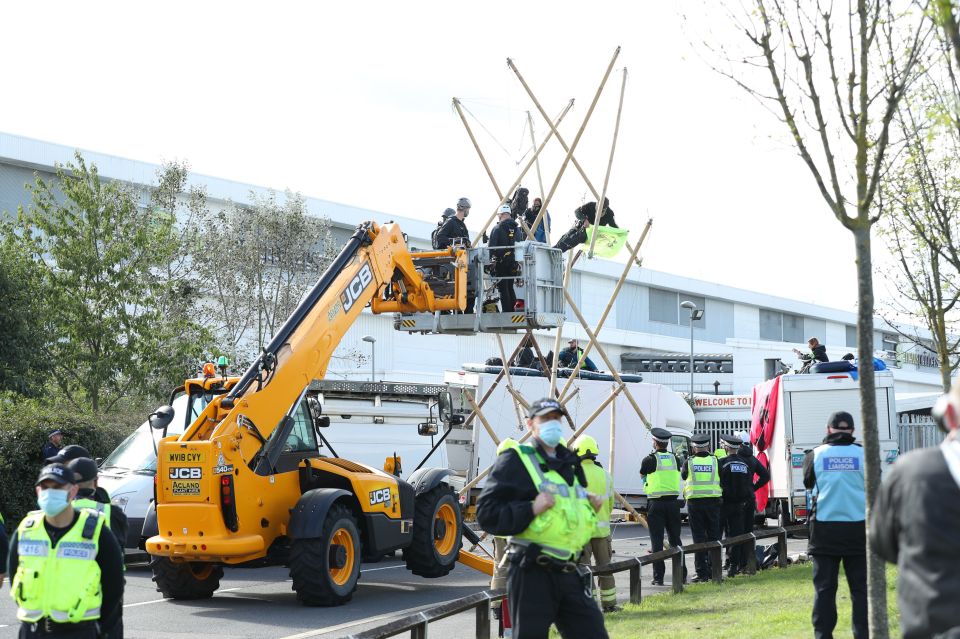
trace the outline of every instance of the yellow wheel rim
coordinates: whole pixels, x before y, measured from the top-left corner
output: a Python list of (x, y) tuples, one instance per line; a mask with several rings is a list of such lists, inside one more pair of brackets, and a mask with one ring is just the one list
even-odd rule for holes
[(346, 554), (344, 565), (340, 568), (335, 568), (331, 567), (329, 571), (331, 579), (336, 584), (341, 586), (346, 584), (351, 577), (353, 571), (355, 559), (355, 549), (353, 538), (348, 530), (344, 528), (339, 528), (333, 535), (330, 542), (331, 546), (338, 545), (344, 547)]
[(436, 522), (443, 522), (443, 534), (439, 537), (435, 535), (434, 544), (437, 551), (441, 556), (445, 556), (452, 552), (456, 544), (457, 526), (457, 518), (453, 506), (445, 503), (438, 508), (435, 519), (434, 531), (437, 530)]
[(207, 579), (212, 573), (214, 568), (213, 564), (205, 563), (207, 564), (190, 564), (190, 570), (193, 577), (197, 580), (201, 581)]

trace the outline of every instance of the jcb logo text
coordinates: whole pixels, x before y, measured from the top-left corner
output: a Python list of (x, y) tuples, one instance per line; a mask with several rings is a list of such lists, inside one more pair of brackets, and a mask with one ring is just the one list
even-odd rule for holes
[(391, 500), (391, 492), (389, 487), (369, 492), (370, 505), (376, 505), (382, 503), (389, 504)]
[(372, 271), (369, 262), (365, 262), (359, 271), (353, 278), (341, 294), (340, 296), (344, 312), (348, 312), (359, 298), (367, 287), (372, 281)]
[(170, 468), (169, 477), (171, 479), (200, 479), (202, 475), (202, 470), (198, 467), (175, 467)]

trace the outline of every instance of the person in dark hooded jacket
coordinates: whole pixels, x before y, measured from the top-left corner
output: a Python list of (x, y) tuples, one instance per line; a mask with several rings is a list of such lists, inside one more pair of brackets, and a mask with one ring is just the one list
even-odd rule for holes
[(793, 349), (804, 364), (801, 373), (807, 373), (812, 366), (819, 362), (828, 362), (829, 360), (826, 351), (826, 347), (815, 337), (811, 337), (808, 341), (808, 345), (810, 349), (810, 353), (804, 353), (797, 349)]
[[(742, 529), (744, 533), (752, 533), (755, 525), (756, 507), (756, 492), (770, 481), (770, 475), (768, 469), (754, 456), (752, 447), (749, 441), (744, 441), (737, 451), (736, 456), (748, 466), (750, 476), (754, 478), (752, 487), (753, 491), (745, 501), (742, 513), (743, 518)], [(743, 572), (746, 568), (748, 557), (746, 553), (741, 553), (739, 570)]]
[[(576, 221), (573, 227), (563, 235), (554, 247), (564, 251), (569, 250), (587, 241), (587, 227), (594, 225), (596, 218), (597, 202), (589, 202), (577, 208), (574, 212)], [(603, 211), (598, 225), (618, 228), (614, 218), (614, 212), (609, 206), (609, 198), (604, 198)]]

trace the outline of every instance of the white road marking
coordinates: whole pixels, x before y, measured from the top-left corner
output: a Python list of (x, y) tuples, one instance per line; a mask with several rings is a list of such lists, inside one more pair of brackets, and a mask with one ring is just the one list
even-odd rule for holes
[(366, 569), (361, 568), (361, 572), (364, 573), (375, 571), (383, 570), (401, 568), (405, 565), (401, 564), (399, 565), (391, 566)]
[[(124, 605), (123, 608), (129, 608), (136, 607), (153, 604), (160, 603), (167, 601), (171, 601), (170, 599), (162, 598), (162, 599), (133, 603)], [(222, 593), (235, 591), (243, 589), (241, 587), (235, 587), (237, 588), (220, 589), (214, 592), (217, 593)]]
[(441, 605), (446, 602), (437, 602), (409, 609), (397, 611), (355, 621), (343, 623), (338, 625), (315, 629), (301, 633), (280, 638), (283, 639), (305, 639), (331, 633), (366, 624), (392, 618), (398, 618), (413, 614), (422, 610), (436, 606)]

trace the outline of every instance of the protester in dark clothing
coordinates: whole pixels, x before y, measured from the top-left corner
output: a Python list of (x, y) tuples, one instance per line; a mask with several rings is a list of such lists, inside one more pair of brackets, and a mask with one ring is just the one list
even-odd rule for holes
[(813, 491), (813, 505), (809, 523), (809, 537), (808, 552), (812, 558), (815, 595), (812, 619), (816, 638), (831, 638), (837, 622), (836, 594), (840, 564), (843, 564), (852, 602), (852, 626), (855, 639), (868, 638), (867, 611), (865, 501), (864, 466), (863, 450), (853, 437), (854, 421), (849, 412), (837, 411), (830, 416), (827, 426), (827, 436), (822, 445), (807, 453), (803, 466), (804, 486)]
[(450, 217), (454, 216), (456, 212), (454, 208), (446, 208), (444, 211), (436, 227), (431, 234), (431, 242), (433, 250), (440, 250), (438, 239), (439, 232)]
[(829, 360), (826, 351), (826, 347), (820, 343), (817, 337), (811, 337), (808, 341), (808, 345), (810, 349), (810, 353), (804, 353), (798, 349), (792, 349), (800, 358), (804, 365), (800, 372), (807, 373), (812, 366), (819, 362), (828, 362)]
[[(752, 491), (749, 497), (744, 501), (742, 514), (743, 520), (741, 530), (745, 533), (750, 533), (754, 530), (756, 511), (756, 492), (766, 485), (770, 480), (769, 470), (754, 456), (752, 447), (749, 442), (744, 442), (738, 449), (737, 454), (748, 466), (749, 474), (753, 481)], [(742, 553), (740, 557), (740, 572), (744, 571), (746, 567), (748, 558), (747, 553)]]
[[(569, 368), (574, 368), (579, 360), (583, 357), (584, 351), (578, 347), (577, 340), (573, 339), (568, 342), (568, 347), (560, 352), (559, 357), (559, 363), (560, 367)], [(582, 370), (597, 372), (598, 368), (587, 356), (581, 366)]]
[[(455, 245), (470, 248), (469, 232), (465, 224), (465, 218), (469, 215), (471, 204), (469, 198), (463, 197), (458, 200), (455, 214), (445, 219), (435, 237), (434, 246), (438, 251)], [(468, 288), (465, 313), (470, 314), (474, 312), (476, 292)]]
[(501, 206), (498, 216), (500, 220), (491, 233), (489, 245), (493, 264), (494, 277), (502, 278), (496, 283), (500, 297), (501, 312), (511, 312), (515, 310), (516, 300), (513, 278), (518, 273), (518, 267), (513, 248), (518, 230), (516, 222), (511, 216), (510, 206), (506, 204)]
[(887, 472), (871, 512), (870, 537), (872, 550), (889, 562), (898, 564), (897, 597), (903, 639), (934, 637), (960, 637), (960, 615), (957, 608), (960, 597), (960, 439), (960, 383), (955, 382), (946, 402), (939, 404), (944, 413), (938, 416), (950, 434), (940, 446), (911, 451), (899, 459)]
[(534, 229), (534, 224), (542, 206), (542, 201), (540, 197), (534, 198), (532, 206), (524, 211), (524, 220), (527, 228), (533, 229), (534, 239), (539, 242), (546, 243), (551, 224), (550, 216), (548, 211), (544, 211), (539, 224)]
[(539, 368), (539, 363), (536, 358), (532, 348), (527, 346), (521, 349), (516, 358), (514, 365), (518, 367), (529, 368)]
[[(594, 225), (596, 218), (597, 202), (589, 202), (576, 209), (574, 213), (576, 220), (574, 226), (566, 233), (560, 239), (554, 247), (566, 251), (587, 241), (587, 227)], [(609, 208), (609, 200), (605, 197), (603, 211), (598, 225), (619, 228), (615, 222), (613, 209)]]

